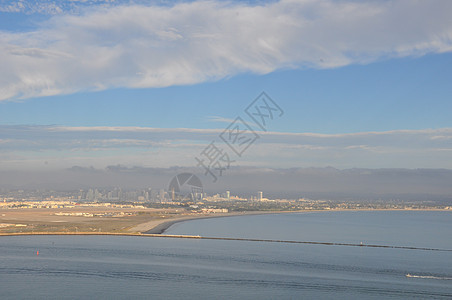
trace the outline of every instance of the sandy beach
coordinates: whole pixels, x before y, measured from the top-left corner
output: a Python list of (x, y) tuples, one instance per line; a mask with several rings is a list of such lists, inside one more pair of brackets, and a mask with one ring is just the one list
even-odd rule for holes
[(288, 213), (294, 213), (287, 211), (270, 211), (268, 212), (248, 212), (226, 213), (209, 214), (201, 215), (193, 215), (177, 217), (169, 219), (152, 220), (148, 222), (140, 224), (130, 229), (129, 228), (129, 232), (138, 232), (148, 234), (161, 234), (165, 232), (169, 227), (176, 223), (192, 220), (201, 219), (211, 218), (230, 217), (234, 216), (257, 215), (265, 214)]

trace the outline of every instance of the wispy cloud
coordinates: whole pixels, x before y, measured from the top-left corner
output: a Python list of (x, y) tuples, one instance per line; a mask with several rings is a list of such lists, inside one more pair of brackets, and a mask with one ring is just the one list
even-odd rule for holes
[[(225, 123), (229, 125), (230, 124), (236, 121), (232, 118), (228, 118), (217, 116), (210, 116), (206, 118), (208, 122), (217, 123)], [(247, 125), (251, 127), (255, 130), (260, 130), (258, 126), (254, 123), (252, 122), (248, 122)]]
[(218, 136), (224, 129), (155, 128), (137, 127), (76, 127), (54, 126), (0, 126), (0, 162), (3, 169), (21, 169), (41, 167), (47, 161), (46, 167), (60, 168), (75, 165), (103, 167), (114, 164), (160, 167), (181, 166), (195, 166), (195, 158), (210, 142), (215, 141), (216, 145), (229, 153), (232, 160), (236, 161), (235, 165), (242, 165), (280, 168), (280, 167), (332, 166), (343, 168), (364, 167), (373, 168), (392, 167), (415, 168), (452, 168), (452, 128), (416, 130), (398, 130), (382, 132), (366, 132), (342, 134), (290, 133), (284, 132), (257, 132), (260, 136), (257, 142), (249, 147), (242, 157), (237, 157)]
[(210, 116), (206, 119), (210, 122), (225, 123), (231, 124), (230, 123), (234, 122), (234, 119), (230, 118), (228, 118), (217, 116)]
[[(450, 21), (451, 1), (426, 1), (410, 0), (388, 1), (359, 1), (307, 0), (300, 1), (282, 0), (259, 4), (246, 4), (239, 2), (207, 1), (179, 2), (173, 5), (154, 4), (150, 6), (133, 4), (107, 5), (98, 5), (89, 10), (82, 10), (77, 14), (70, 14), (59, 7), (44, 6), (36, 10), (53, 9), (57, 14), (39, 25), (35, 30), (27, 32), (0, 32), (0, 100), (72, 93), (80, 91), (101, 90), (118, 87), (143, 88), (193, 84), (232, 76), (244, 72), (263, 74), (282, 68), (332, 68), (355, 64), (369, 63), (383, 58), (411, 56), (452, 51), (452, 25)], [(19, 1), (15, 7), (11, 6), (8, 11), (23, 10), (18, 4), (26, 5), (29, 1)]]

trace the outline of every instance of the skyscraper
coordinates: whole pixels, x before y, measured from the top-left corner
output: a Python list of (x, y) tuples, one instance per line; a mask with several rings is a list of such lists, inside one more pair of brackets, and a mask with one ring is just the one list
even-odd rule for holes
[(160, 198), (160, 202), (165, 202), (165, 191), (164, 189), (160, 189), (159, 198)]

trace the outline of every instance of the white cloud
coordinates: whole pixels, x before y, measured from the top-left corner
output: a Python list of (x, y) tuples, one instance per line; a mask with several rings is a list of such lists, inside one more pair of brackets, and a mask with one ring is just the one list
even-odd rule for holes
[(53, 126), (0, 126), (0, 157), (1, 167), (6, 170), (20, 168), (41, 168), (45, 160), (49, 163), (47, 167), (61, 168), (76, 165), (102, 167), (119, 164), (131, 166), (168, 167), (176, 165), (185, 166), (196, 166), (195, 159), (208, 144), (214, 141), (216, 146), (228, 152), (235, 165), (259, 166), (279, 168), (284, 167), (332, 166), (340, 168), (352, 168), (356, 167), (369, 168), (452, 168), (452, 128), (416, 130), (398, 130), (382, 132), (366, 132), (343, 134), (324, 134), (273, 132), (257, 132), (260, 136), (256, 143), (250, 146), (242, 157), (237, 157), (219, 137), (223, 129), (152, 128), (140, 127), (75, 127)]
[(210, 122), (227, 123), (229, 124), (235, 121), (235, 119), (222, 117), (218, 116), (210, 116), (206, 119)]
[(242, 72), (262, 74), (283, 68), (331, 68), (360, 63), (369, 63), (382, 58), (410, 56), (452, 51), (452, 25), (450, 21), (451, 1), (430, 1), (412, 0), (384, 1), (282, 0), (258, 5), (252, 5), (235, 2), (207, 1), (147, 6), (142, 5), (96, 6), (79, 14), (61, 13), (52, 17), (31, 32), (0, 32), (0, 100), (62, 94), (90, 90), (100, 90), (117, 87), (142, 88), (192, 84), (233, 76)]
[[(235, 122), (236, 119), (231, 118), (227, 118), (218, 116), (210, 116), (206, 118), (208, 122), (219, 123), (227, 123), (228, 125), (234, 122)], [(249, 122), (249, 123), (246, 124), (249, 126), (254, 130), (260, 130), (257, 124)]]

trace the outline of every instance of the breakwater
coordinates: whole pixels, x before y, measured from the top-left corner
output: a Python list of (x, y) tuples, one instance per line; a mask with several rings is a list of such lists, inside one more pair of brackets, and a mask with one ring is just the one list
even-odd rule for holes
[(0, 236), (19, 236), (42, 235), (84, 235), (123, 236), (167, 238), (186, 239), (218, 240), (231, 241), (257, 242), (272, 243), (306, 244), (311, 245), (340, 246), (356, 247), (375, 248), (400, 249), (409, 250), (434, 251), (452, 252), (452, 249), (447, 249), (423, 247), (402, 246), (392, 245), (386, 245), (355, 243), (320, 242), (312, 241), (279, 240), (275, 239), (264, 239), (242, 238), (216, 237), (208, 237), (196, 235), (169, 235), (161, 234), (139, 233), (131, 233), (87, 232), (63, 232), (59, 233), (45, 232), (34, 232), (30, 233), (0, 233)]

